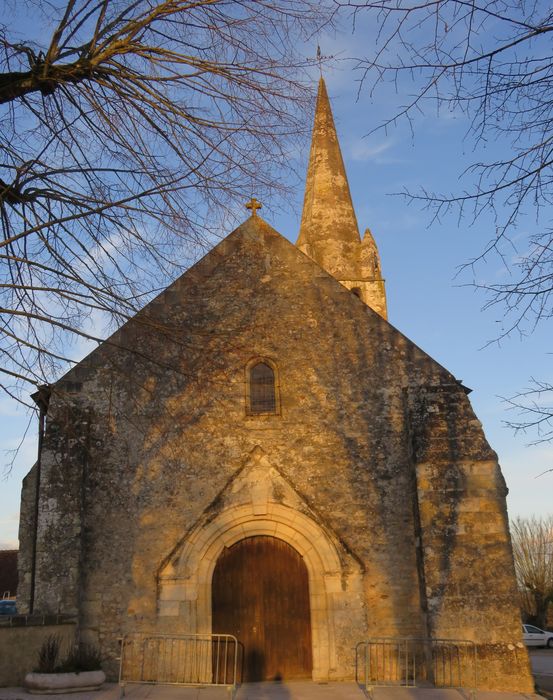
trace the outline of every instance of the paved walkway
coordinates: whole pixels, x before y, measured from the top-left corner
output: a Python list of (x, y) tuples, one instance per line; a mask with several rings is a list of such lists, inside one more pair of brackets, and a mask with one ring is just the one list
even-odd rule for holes
[(539, 689), (539, 692), (549, 700), (553, 700), (553, 650), (549, 649), (530, 649), (530, 659), (534, 676), (535, 683)]
[(293, 682), (269, 682), (244, 684), (238, 690), (235, 700), (346, 700), (366, 700), (366, 696), (355, 683), (343, 682), (316, 683), (309, 681), (297, 681)]
[[(354, 683), (315, 683), (308, 681), (297, 681), (285, 683), (270, 682), (245, 684), (238, 688), (235, 700), (368, 700), (364, 692)], [(144, 685), (128, 685), (125, 696), (127, 700), (229, 700), (230, 694), (226, 688), (192, 688)], [(374, 700), (471, 700), (469, 693), (452, 690), (395, 687), (395, 688), (376, 688), (373, 696)], [(120, 688), (115, 684), (105, 684), (101, 691), (77, 693), (66, 695), (53, 694), (48, 696), (49, 700), (119, 700)], [(477, 691), (476, 700), (544, 700), (541, 696), (530, 694), (526, 695), (515, 693)], [(0, 700), (31, 700), (31, 696), (24, 688), (0, 688)]]

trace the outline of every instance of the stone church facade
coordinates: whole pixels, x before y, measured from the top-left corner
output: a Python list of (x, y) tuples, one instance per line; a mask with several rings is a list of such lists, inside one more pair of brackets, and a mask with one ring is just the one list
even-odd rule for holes
[[(353, 678), (355, 643), (374, 636), (417, 636), (475, 640), (479, 651), (479, 687), (528, 691), (533, 689), (521, 633), (505, 500), (506, 488), (497, 460), (470, 405), (465, 386), (386, 321), (386, 299), (377, 248), (369, 230), (360, 238), (326, 90), (320, 83), (300, 237), (295, 247), (260, 217), (254, 202), (248, 219), (96, 350), (38, 397), (45, 418), (39, 461), (24, 480), (20, 532), (19, 609), (77, 615), (80, 638), (100, 644), (107, 656), (117, 656), (117, 638), (126, 632), (147, 631), (175, 634), (217, 631), (215, 583), (223, 559), (244, 544), (271, 550), (277, 540), (306, 572), (306, 619), (309, 626), (308, 675), (316, 680)], [(262, 575), (254, 561), (242, 575), (246, 581)], [(265, 581), (277, 580), (277, 573), (267, 570)]]

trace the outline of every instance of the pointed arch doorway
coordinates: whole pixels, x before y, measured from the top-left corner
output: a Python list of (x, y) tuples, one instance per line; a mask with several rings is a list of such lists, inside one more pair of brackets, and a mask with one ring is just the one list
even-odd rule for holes
[(282, 540), (267, 536), (251, 536), (243, 539), (222, 551), (215, 566), (212, 583), (212, 615), (213, 633), (234, 634), (238, 639), (242, 649), (241, 680), (247, 682), (264, 680), (312, 678), (312, 650), (308, 572), (302, 556), (292, 547)]

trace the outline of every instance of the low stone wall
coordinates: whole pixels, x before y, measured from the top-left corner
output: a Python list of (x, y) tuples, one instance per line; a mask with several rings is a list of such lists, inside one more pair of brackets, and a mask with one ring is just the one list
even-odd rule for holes
[(75, 636), (75, 622), (66, 622), (59, 624), (48, 624), (49, 620), (16, 617), (2, 622), (0, 626), (0, 687), (22, 685), (25, 675), (36, 667), (39, 651), (44, 640), (51, 635), (58, 635), (62, 640), (62, 654), (73, 643)]

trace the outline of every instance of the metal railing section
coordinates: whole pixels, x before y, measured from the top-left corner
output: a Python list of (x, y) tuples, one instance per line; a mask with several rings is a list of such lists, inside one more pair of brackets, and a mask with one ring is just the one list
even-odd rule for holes
[(5, 627), (20, 627), (60, 625), (71, 624), (76, 624), (77, 620), (76, 616), (69, 614), (19, 614), (0, 617), (0, 628)]
[(121, 639), (119, 682), (122, 698), (125, 693), (125, 686), (130, 683), (190, 686), (227, 686), (233, 698), (237, 682), (238, 644), (236, 637), (226, 634), (199, 634), (177, 635), (137, 634), (127, 635)]
[(360, 642), (356, 646), (355, 670), (357, 683), (364, 687), (371, 697), (372, 688), (386, 686), (425, 687), (467, 689), (475, 697), (477, 685), (477, 652), (475, 642), (465, 640), (426, 638), (407, 638), (379, 637)]

